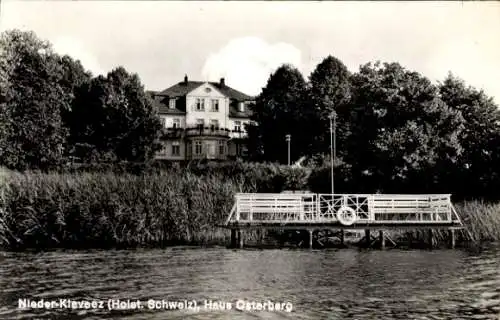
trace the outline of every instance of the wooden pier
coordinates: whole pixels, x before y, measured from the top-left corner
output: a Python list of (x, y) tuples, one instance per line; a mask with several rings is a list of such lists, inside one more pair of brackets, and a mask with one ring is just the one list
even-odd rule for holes
[(237, 193), (235, 197), (235, 202), (223, 227), (231, 229), (231, 246), (243, 248), (244, 244), (244, 234), (246, 230), (305, 230), (308, 234), (308, 246), (312, 248), (314, 233), (329, 231), (343, 244), (344, 240), (344, 231), (351, 230), (361, 230), (364, 234), (363, 240), (369, 248), (375, 241), (384, 249), (388, 240), (394, 247), (396, 243), (386, 233), (390, 230), (408, 230), (411, 236), (413, 231), (426, 234), (428, 238), (427, 242), (432, 247), (434, 230), (445, 230), (449, 231), (450, 246), (454, 248), (456, 240), (455, 230), (464, 228), (462, 222), (451, 202), (451, 195), (445, 194), (410, 195), (394, 194), (333, 194), (293, 193)]

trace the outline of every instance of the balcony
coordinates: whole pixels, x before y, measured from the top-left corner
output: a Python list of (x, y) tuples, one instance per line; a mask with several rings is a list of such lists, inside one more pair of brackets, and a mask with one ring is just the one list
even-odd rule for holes
[(230, 133), (230, 137), (233, 139), (243, 139), (247, 138), (247, 133), (241, 130), (231, 130)]
[(186, 138), (187, 137), (204, 136), (225, 137), (229, 137), (230, 135), (230, 129), (211, 127), (190, 127), (192, 128), (188, 128), (184, 129)]
[(162, 132), (162, 137), (165, 139), (180, 139), (184, 137), (184, 129), (180, 128), (164, 128)]
[(242, 139), (247, 137), (246, 131), (238, 130), (231, 130), (226, 128), (206, 127), (190, 127), (186, 128), (163, 128), (163, 139), (181, 139), (191, 137), (203, 137), (201, 136), (210, 137), (220, 137), (236, 139)]

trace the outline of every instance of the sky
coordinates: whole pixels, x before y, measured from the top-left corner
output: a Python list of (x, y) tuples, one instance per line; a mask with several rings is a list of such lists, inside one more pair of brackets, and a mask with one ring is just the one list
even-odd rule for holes
[(483, 90), (500, 105), (500, 2), (336, 2), (290, 1), (268, 2), (246, 1), (242, 2), (212, 1), (203, 2), (185, 1), (25, 1), (1, 0), (0, 5), (0, 32), (10, 29), (33, 30), (40, 38), (50, 41), (57, 52), (79, 59), (85, 67), (95, 74), (105, 74), (117, 66), (124, 66), (127, 70), (138, 74), (147, 90), (161, 90), (183, 80), (185, 73), (191, 80), (218, 81), (222, 76), (229, 86), (251, 95), (260, 93), (271, 73), (284, 62), (297, 67), (306, 78), (325, 57), (332, 55), (341, 60), (351, 72), (356, 72), (360, 65), (370, 62), (398, 62), (408, 69), (417, 71), (435, 82), (444, 80), (449, 72), (465, 80), (467, 84)]

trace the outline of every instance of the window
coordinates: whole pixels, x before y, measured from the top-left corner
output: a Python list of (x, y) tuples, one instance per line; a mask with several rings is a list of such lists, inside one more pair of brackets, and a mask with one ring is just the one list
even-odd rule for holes
[(215, 119), (216, 120), (210, 120), (210, 126), (212, 130), (219, 129), (219, 121)]
[(177, 129), (181, 127), (180, 124), (180, 119), (176, 118), (174, 119), (173, 120), (173, 128), (176, 129)]
[(217, 99), (212, 99), (211, 102), (211, 111), (214, 112), (218, 112), (219, 110), (219, 100)]
[(171, 109), (175, 109), (176, 105), (176, 99), (174, 98), (170, 98), (169, 101), (169, 108)]
[(243, 102), (239, 102), (238, 104), (239, 108), (239, 112), (244, 112), (245, 108), (244, 109), (244, 104)]
[(196, 100), (196, 111), (204, 111), (205, 108), (204, 103), (205, 102), (204, 99), (198, 98)]
[(195, 154), (197, 155), (201, 155), (202, 153), (202, 142), (200, 141), (195, 141), (194, 146), (195, 144)]
[(237, 156), (241, 156), (244, 157), (248, 155), (248, 151), (245, 145), (236, 144), (236, 152)]
[(164, 127), (167, 128), (168, 126), (168, 119), (165, 117), (162, 118), (162, 119), (164, 123)]
[(241, 156), (245, 157), (248, 156), (248, 149), (246, 147), (242, 147), (241, 152)]
[(204, 119), (197, 119), (196, 122), (196, 126), (199, 128), (203, 128), (204, 126)]
[(161, 147), (161, 149), (157, 152), (161, 155), (167, 155), (167, 146), (166, 144), (162, 144)]
[(234, 131), (239, 132), (241, 132), (241, 121), (235, 121), (234, 124)]
[(208, 142), (207, 144), (208, 150), (208, 154), (212, 156), (216, 155), (215, 154), (215, 143), (213, 142)]
[(173, 143), (172, 141), (172, 155), (175, 156), (179, 156), (180, 154), (180, 143), (178, 141), (174, 141)]
[(225, 141), (219, 141), (219, 155), (224, 155), (225, 151)]

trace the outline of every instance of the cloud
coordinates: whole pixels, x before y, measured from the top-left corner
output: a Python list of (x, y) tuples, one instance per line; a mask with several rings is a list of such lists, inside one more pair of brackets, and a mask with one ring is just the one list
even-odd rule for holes
[(80, 60), (84, 68), (91, 71), (94, 76), (101, 74), (107, 74), (104, 70), (100, 65), (95, 55), (90, 52), (83, 44), (83, 43), (71, 37), (58, 37), (53, 43), (53, 47), (56, 52), (60, 54), (66, 54), (70, 56), (74, 59)]
[[(484, 50), (487, 45), (481, 47), (477, 41), (465, 39), (451, 39), (436, 46), (428, 60), (426, 62), (424, 74), (429, 76), (434, 80), (442, 81), (448, 72), (465, 80), (468, 85), (472, 85), (478, 89), (483, 89), (487, 95), (494, 97), (496, 103), (500, 103), (500, 86), (496, 80), (498, 77), (498, 71), (494, 66), (498, 58), (495, 54), (495, 47), (490, 50)], [(497, 47), (496, 51), (499, 52)]]
[(244, 37), (231, 40), (217, 52), (209, 55), (204, 64), (202, 71), (202, 76), (207, 80), (215, 81), (224, 76), (228, 85), (251, 95), (257, 95), (266, 84), (269, 76), (274, 70), (284, 63), (291, 64), (300, 69), (302, 65), (301, 60), (301, 51), (292, 45), (287, 43), (280, 43), (270, 44), (259, 38), (255, 37)]

